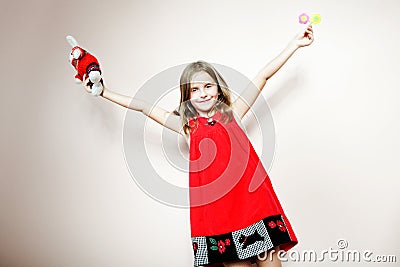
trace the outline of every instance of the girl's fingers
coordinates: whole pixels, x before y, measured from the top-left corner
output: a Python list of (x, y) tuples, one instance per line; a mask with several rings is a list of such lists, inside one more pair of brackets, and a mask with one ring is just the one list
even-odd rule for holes
[(313, 30), (309, 28), (308, 29), (307, 28), (305, 32), (311, 34), (313, 33)]
[(314, 39), (313, 38), (313, 32), (310, 26), (305, 32), (304, 37), (306, 37), (310, 40)]

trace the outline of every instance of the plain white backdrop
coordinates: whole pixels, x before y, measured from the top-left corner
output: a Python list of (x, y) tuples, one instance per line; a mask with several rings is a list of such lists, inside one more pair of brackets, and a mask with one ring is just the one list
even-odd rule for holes
[[(276, 148), (273, 164), (269, 172), (272, 182), (299, 240), (294, 250), (314, 250), (318, 253), (331, 247), (336, 249), (338, 238), (346, 239), (349, 250), (370, 250), (376, 255), (397, 255), (397, 262), (382, 265), (397, 266), (400, 259), (399, 248), (399, 177), (400, 95), (398, 83), (400, 52), (400, 40), (398, 36), (400, 3), (394, 0), (336, 1), (319, 0), (299, 1), (177, 1), (44, 1), (4, 1), (0, 12), (1, 32), (1, 85), (0, 252), (0, 266), (14, 267), (53, 266), (65, 267), (192, 266), (192, 256), (188, 210), (169, 207), (151, 199), (139, 189), (131, 177), (124, 160), (122, 141), (123, 121), (127, 110), (101, 98), (94, 98), (73, 82), (74, 71), (67, 61), (70, 48), (64, 37), (69, 34), (75, 36), (80, 44), (98, 57), (102, 66), (106, 83), (110, 89), (131, 96), (152, 76), (170, 67), (200, 59), (228, 66), (251, 78), (283, 49), (301, 27), (297, 20), (300, 13), (320, 13), (323, 21), (314, 27), (316, 41), (309, 47), (300, 49), (268, 83), (262, 94), (272, 110), (276, 132)], [(366, 264), (333, 262), (328, 259), (318, 265), (329, 266)], [(283, 266), (309, 266), (309, 262), (287, 262)], [(370, 267), (383, 263), (369, 263)]]

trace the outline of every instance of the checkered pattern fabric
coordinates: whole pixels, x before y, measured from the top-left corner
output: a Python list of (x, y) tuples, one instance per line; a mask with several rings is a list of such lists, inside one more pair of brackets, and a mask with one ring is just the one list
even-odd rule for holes
[(193, 237), (192, 239), (192, 243), (195, 247), (196, 245), (198, 249), (194, 250), (195, 255), (194, 259), (194, 266), (199, 266), (210, 263), (209, 262), (208, 258), (208, 254), (206, 242), (206, 238), (205, 236), (202, 236), (198, 237)]

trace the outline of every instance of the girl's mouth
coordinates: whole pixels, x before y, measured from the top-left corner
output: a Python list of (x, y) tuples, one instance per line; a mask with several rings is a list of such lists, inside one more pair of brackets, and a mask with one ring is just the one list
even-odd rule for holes
[(199, 103), (202, 103), (207, 102), (213, 99), (211, 98), (208, 99), (196, 101)]

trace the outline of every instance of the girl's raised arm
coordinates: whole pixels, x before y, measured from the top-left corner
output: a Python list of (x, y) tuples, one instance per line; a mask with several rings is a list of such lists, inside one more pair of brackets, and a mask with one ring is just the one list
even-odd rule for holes
[[(137, 99), (133, 97), (128, 96), (116, 93), (104, 87), (103, 91), (100, 96), (124, 107), (137, 111), (141, 112), (145, 115), (167, 128), (168, 128), (178, 133), (183, 134), (182, 125), (180, 119), (180, 117), (171, 112), (157, 106), (154, 106), (142, 100)], [(84, 85), (87, 92), (91, 93), (91, 89), (89, 83), (89, 79), (84, 76)]]
[(312, 27), (310, 24), (308, 28), (298, 33), (295, 37), (281, 53), (274, 59), (265, 66), (256, 76), (252, 81), (245, 89), (242, 93), (232, 104), (232, 108), (239, 118), (243, 118), (247, 112), (254, 103), (259, 95), (261, 91), (264, 87), (268, 79), (274, 75), (287, 61), (293, 54), (297, 49), (301, 47), (310, 45), (313, 41), (313, 32)]

